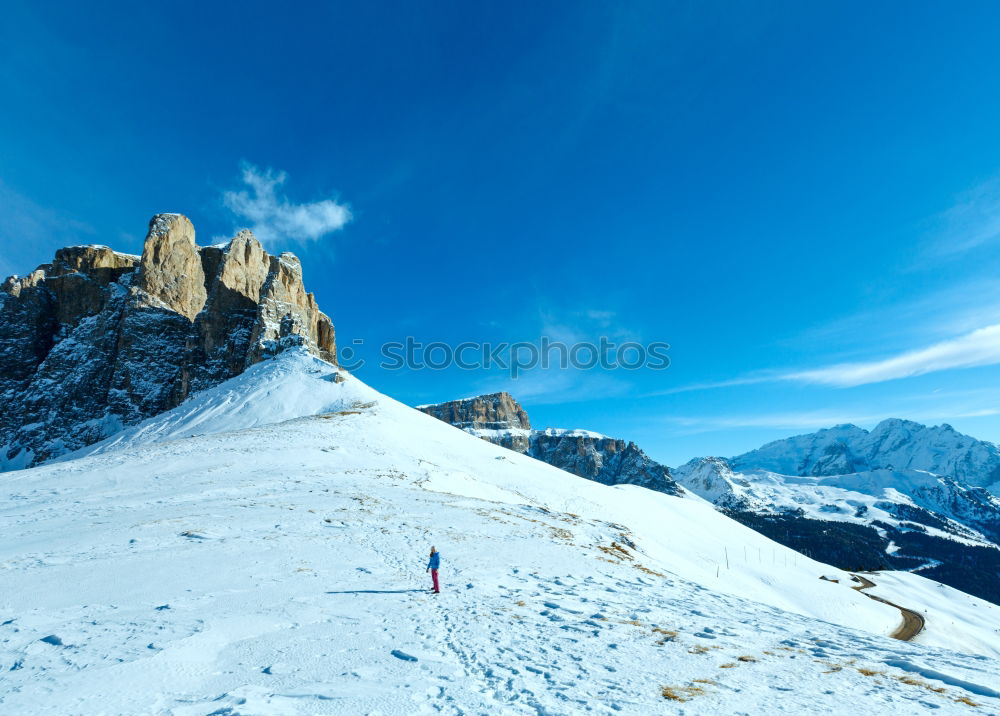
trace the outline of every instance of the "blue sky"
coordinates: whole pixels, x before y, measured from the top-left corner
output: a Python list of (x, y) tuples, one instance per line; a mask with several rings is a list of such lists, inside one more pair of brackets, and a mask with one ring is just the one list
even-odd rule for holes
[[(25, 273), (67, 243), (101, 243), (139, 253), (149, 216), (178, 210), (193, 218), (201, 243), (213, 243), (253, 225), (271, 250), (292, 250), (303, 259), (307, 284), (336, 325), (340, 345), (362, 340), (360, 378), (413, 405), (504, 388), (521, 398), (537, 426), (583, 427), (632, 439), (671, 466), (701, 454), (733, 455), (779, 437), (847, 421), (867, 427), (889, 415), (951, 425), (981, 438), (1000, 439), (1000, 259), (1000, 52), (996, 44), (997, 3), (607, 3), (335, 3), (281, 10), (262, 3), (89, 4), (12, 2), (0, 31), (0, 274)], [(570, 340), (666, 341), (673, 364), (664, 371), (533, 371), (513, 382), (498, 371), (385, 371), (376, 366), (385, 341), (536, 341), (543, 335)]]

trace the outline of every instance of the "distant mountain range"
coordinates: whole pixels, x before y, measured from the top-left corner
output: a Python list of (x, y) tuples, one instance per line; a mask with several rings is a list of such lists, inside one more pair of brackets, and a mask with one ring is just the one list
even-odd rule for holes
[(780, 474), (804, 476), (834, 476), (884, 469), (895, 470), (919, 470), (947, 476), (967, 485), (983, 487), (993, 486), (993, 493), (1000, 492), (1000, 450), (995, 444), (958, 433), (950, 425), (926, 426), (909, 420), (886, 419), (870, 431), (848, 424), (772, 442), (758, 449), (731, 459), (730, 463), (734, 470), (766, 470)]
[(928, 427), (908, 420), (887, 419), (870, 431), (849, 424), (776, 441), (735, 458), (701, 457), (672, 470), (648, 457), (636, 444), (584, 430), (532, 429), (527, 413), (507, 392), (419, 407), (423, 411), (479, 437), (603, 484), (633, 484), (676, 495), (681, 487), (709, 501), (731, 517), (781, 543), (826, 563), (851, 570), (908, 569), (1000, 604), (1000, 451), (995, 444), (963, 435), (947, 425)]

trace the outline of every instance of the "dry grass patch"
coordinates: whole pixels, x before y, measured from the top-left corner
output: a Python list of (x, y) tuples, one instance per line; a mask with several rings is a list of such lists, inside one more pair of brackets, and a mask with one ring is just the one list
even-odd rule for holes
[(692, 654), (704, 654), (709, 652), (709, 651), (722, 648), (718, 646), (709, 646), (698, 644), (696, 644), (687, 651)]
[(622, 559), (632, 561), (634, 558), (627, 549), (617, 542), (613, 541), (610, 547), (603, 545), (598, 545), (598, 549), (610, 556), (622, 560)]
[[(685, 702), (696, 696), (704, 694), (704, 688), (698, 685), (691, 685), (689, 686), (665, 686), (661, 687), (661, 694), (664, 699), (681, 702)], [(707, 683), (703, 679), (701, 683)]]
[(644, 566), (643, 564), (635, 563), (635, 568), (647, 574), (658, 577), (665, 578), (666, 575)]
[(663, 645), (669, 641), (673, 641), (678, 637), (678, 632), (671, 630), (664, 629), (660, 627), (653, 627), (652, 630), (654, 633), (662, 635), (660, 639), (657, 640), (656, 645)]
[(974, 707), (978, 707), (981, 705), (964, 696), (959, 696), (954, 699), (956, 702), (963, 703), (970, 706)]
[(731, 668), (735, 668), (738, 664), (734, 662), (728, 662), (730, 663), (725, 663), (720, 665), (719, 668), (723, 668), (726, 669)]
[(523, 600), (519, 600), (515, 602), (516, 605), (522, 607), (526, 606), (526, 602)]
[(868, 676), (872, 676), (881, 675), (883, 672), (876, 670), (869, 669), (864, 667), (858, 667), (857, 671), (863, 675)]
[(902, 676), (894, 676), (894, 678), (903, 683), (910, 685), (921, 687), (936, 693), (945, 693), (947, 690), (943, 687), (936, 686), (922, 679), (908, 675), (904, 675)]
[(737, 660), (741, 662), (748, 663), (756, 662), (758, 660), (754, 657), (749, 655), (737, 656)]

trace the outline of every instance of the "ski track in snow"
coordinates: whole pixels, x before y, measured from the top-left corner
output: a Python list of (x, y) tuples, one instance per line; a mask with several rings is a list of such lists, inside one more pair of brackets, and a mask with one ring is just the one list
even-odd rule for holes
[[(1000, 660), (903, 642), (725, 593), (674, 573), (621, 524), (538, 505), (538, 486), (519, 495), (498, 482), (478, 488), (491, 499), (470, 496), (472, 481), (449, 455), (400, 459), (380, 440), (379, 406), (221, 435), (207, 435), (10, 474), (0, 508), (0, 712), (7, 714), (385, 714), (847, 713), (997, 713), (1000, 708)], [(425, 565), (431, 543), (442, 551), (442, 595), (431, 595)], [(494, 462), (503, 451), (454, 430), (462, 449)], [(525, 458), (519, 463), (532, 480), (557, 474)], [(887, 608), (886, 634), (899, 615)]]

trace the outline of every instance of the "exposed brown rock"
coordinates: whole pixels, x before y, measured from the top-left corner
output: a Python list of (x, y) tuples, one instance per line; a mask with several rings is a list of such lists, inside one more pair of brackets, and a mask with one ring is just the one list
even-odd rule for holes
[(335, 333), (331, 322), (303, 286), (301, 264), (291, 253), (272, 258), (249, 231), (242, 231), (225, 247), (196, 247), (192, 223), (180, 214), (159, 214), (152, 219), (141, 259), (99, 245), (61, 248), (52, 261), (23, 278), (9, 277), (0, 287), (0, 396), (6, 409), (0, 412), (0, 470), (27, 466), (102, 439), (119, 428), (176, 406), (194, 391), (215, 385), (244, 371), (251, 364), (298, 345), (330, 362), (336, 362)]
[(633, 484), (673, 495), (681, 494), (681, 489), (672, 478), (668, 468), (652, 460), (634, 443), (583, 430), (532, 430), (527, 413), (509, 393), (503, 392), (473, 398), (417, 407), (422, 411), (478, 437), (513, 451), (525, 454), (576, 475), (608, 485)]
[(205, 277), (200, 254), (196, 244), (194, 227), (188, 218), (179, 214), (158, 214), (151, 220), (144, 247), (136, 283), (136, 288), (144, 292), (167, 308), (186, 317), (192, 321), (203, 308), (206, 301)]
[(503, 430), (508, 429), (531, 429), (530, 421), (526, 412), (508, 392), (501, 392), (432, 405), (418, 406), (420, 410), (454, 426), (462, 428)]

